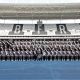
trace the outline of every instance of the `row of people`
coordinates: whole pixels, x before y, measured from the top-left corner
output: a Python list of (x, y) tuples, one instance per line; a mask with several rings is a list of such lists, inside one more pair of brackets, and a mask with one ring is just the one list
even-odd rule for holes
[[(3, 40), (0, 44), (0, 51), (10, 51), (8, 50), (12, 49), (12, 51), (24, 51), (33, 50), (40, 51), (38, 50), (43, 50), (52, 51), (50, 50), (57, 51), (80, 51), (80, 44), (71, 45), (67, 44), (24, 44), (20, 45), (12, 43), (7, 42), (9, 41), (5, 42)], [(20, 42), (19, 41), (19, 43), (20, 43)]]
[[(12, 41), (6, 40), (0, 40), (0, 56), (1, 60), (3, 57), (5, 60), (5, 57), (11, 59), (9, 58), (18, 57), (24, 59), (25, 59), (25, 55), (27, 58), (33, 59), (35, 55), (37, 59), (43, 59), (43, 57), (47, 58), (48, 60), (48, 56), (51, 60), (53, 56), (55, 60), (57, 56), (58, 60), (59, 58), (63, 58), (64, 60), (64, 58), (69, 59), (70, 57), (74, 59), (77, 59), (75, 58), (79, 59), (80, 55), (80, 45), (79, 40), (75, 41), (77, 40), (72, 41), (72, 40), (67, 41), (69, 40), (65, 41), (58, 41), (60, 40), (56, 41), (52, 40), (54, 41), (33, 41), (35, 40), (31, 41), (23, 40), (24, 41), (20, 40), (16, 40)], [(71, 43), (75, 42), (74, 43), (74, 44)]]
[(42, 56), (38, 55), (40, 56), (35, 55), (31, 56), (27, 55), (29, 56), (24, 55), (26, 56), (22, 56), (18, 55), (19, 56), (11, 55), (7, 56), (3, 55), (5, 56), (0, 55), (0, 60), (80, 60), (80, 56), (65, 56), (67, 55), (63, 56)]
[(64, 58), (63, 59), (66, 57), (68, 59), (70, 59), (70, 57), (74, 59), (75, 58), (76, 59), (77, 57), (77, 60), (80, 56), (80, 51), (72, 51), (74, 52), (68, 51), (39, 51), (41, 52), (33, 51), (1, 51), (0, 53), (0, 57), (6, 58), (4, 57), (6, 56), (8, 58), (13, 57), (11, 58), (16, 57), (22, 58), (22, 56), (25, 60), (25, 57), (32, 59), (35, 55), (37, 59), (42, 59), (43, 57), (48, 58), (48, 56), (51, 60), (52, 58), (53, 56), (56, 60), (56, 56), (58, 59), (62, 58), (60, 59)]

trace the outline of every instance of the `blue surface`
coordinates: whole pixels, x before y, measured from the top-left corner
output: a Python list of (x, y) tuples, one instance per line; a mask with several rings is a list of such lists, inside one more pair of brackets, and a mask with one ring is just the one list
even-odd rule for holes
[(80, 61), (0, 61), (0, 80), (80, 80)]

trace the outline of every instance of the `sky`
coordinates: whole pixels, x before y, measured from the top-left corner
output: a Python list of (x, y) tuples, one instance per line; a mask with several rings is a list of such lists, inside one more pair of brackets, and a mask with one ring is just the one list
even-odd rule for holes
[(42, 4), (46, 4), (44, 3), (48, 4), (51, 3), (49, 4), (58, 3), (80, 3), (80, 0), (0, 0), (0, 3), (18, 3), (16, 4), (21, 3), (34, 4), (32, 3), (36, 4), (34, 3), (38, 4), (36, 3)]

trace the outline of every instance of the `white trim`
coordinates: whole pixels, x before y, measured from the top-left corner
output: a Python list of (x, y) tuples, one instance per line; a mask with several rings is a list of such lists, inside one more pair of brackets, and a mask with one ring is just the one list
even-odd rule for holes
[[(36, 24), (38, 20), (23, 20), (11, 19), (0, 19), (0, 23), (3, 24)], [(43, 24), (70, 24), (68, 23), (72, 24), (75, 23), (80, 23), (80, 19), (63, 19), (61, 20), (42, 20)]]
[(16, 3), (17, 4), (21, 3), (34, 4), (38, 4), (36, 3), (43, 4), (51, 4), (55, 3), (53, 4), (58, 3), (79, 3), (80, 1), (80, 0), (0, 0), (0, 3)]

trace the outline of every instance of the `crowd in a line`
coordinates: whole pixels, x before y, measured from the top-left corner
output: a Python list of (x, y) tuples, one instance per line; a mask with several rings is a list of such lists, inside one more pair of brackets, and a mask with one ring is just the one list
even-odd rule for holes
[(73, 59), (74, 60), (78, 59), (79, 61), (80, 57), (80, 40), (78, 39), (72, 39), (74, 40), (70, 39), (64, 39), (62, 40), (56, 39), (52, 40), (0, 40), (0, 59), (3, 60), (60, 60), (58, 59), (63, 60), (65, 60), (69, 59), (69, 60)]

